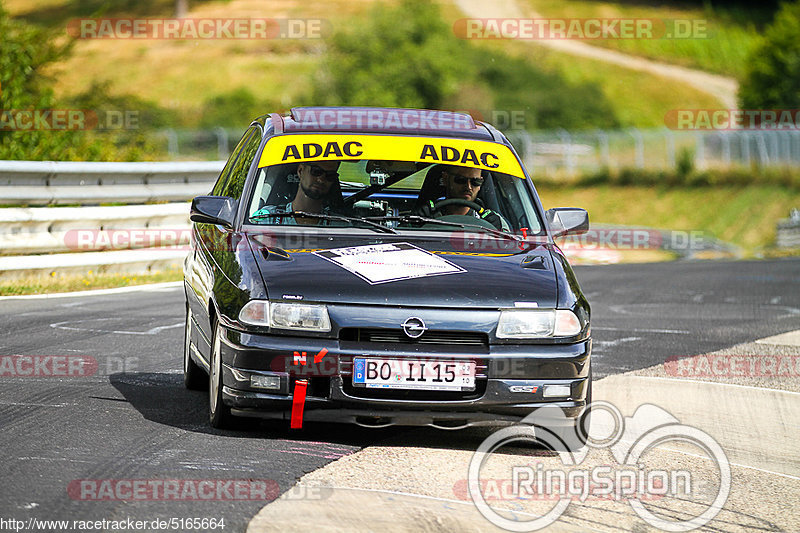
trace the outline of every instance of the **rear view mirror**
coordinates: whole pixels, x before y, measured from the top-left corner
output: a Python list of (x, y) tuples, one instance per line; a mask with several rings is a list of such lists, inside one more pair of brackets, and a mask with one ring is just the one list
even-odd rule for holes
[(195, 222), (221, 225), (227, 228), (232, 228), (236, 210), (236, 202), (233, 198), (220, 196), (198, 196), (193, 199), (190, 212), (190, 219)]
[(589, 229), (589, 220), (587, 211), (581, 208), (561, 207), (556, 208), (552, 208), (546, 211), (546, 217), (553, 238), (569, 234), (581, 234), (586, 233)]

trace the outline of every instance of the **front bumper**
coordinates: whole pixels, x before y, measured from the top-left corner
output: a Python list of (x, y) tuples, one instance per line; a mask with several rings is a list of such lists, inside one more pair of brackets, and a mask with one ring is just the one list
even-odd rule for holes
[[(235, 415), (290, 420), (295, 380), (309, 380), (304, 412), (304, 421), (346, 422), (372, 427), (395, 425), (428, 426), (450, 429), (481, 425), (493, 426), (516, 424), (540, 406), (559, 406), (566, 418), (552, 421), (554, 425), (567, 424), (577, 418), (585, 405), (589, 383), (590, 339), (572, 344), (497, 344), (479, 348), (439, 345), (435, 346), (395, 343), (366, 343), (324, 338), (295, 337), (279, 335), (258, 335), (225, 329), (222, 340), (223, 384), (223, 400)], [(354, 387), (352, 383), (353, 358), (362, 356), (397, 359), (470, 360), (477, 362), (476, 390), (463, 392), (390, 390)], [(256, 375), (278, 377), (280, 386), (267, 390), (251, 386), (251, 378)], [(570, 392), (569, 396), (547, 398), (543, 393), (547, 385), (567, 385)], [(301, 358), (304, 351), (307, 365), (295, 364), (295, 355)], [(314, 364), (314, 355), (327, 351), (319, 363)]]

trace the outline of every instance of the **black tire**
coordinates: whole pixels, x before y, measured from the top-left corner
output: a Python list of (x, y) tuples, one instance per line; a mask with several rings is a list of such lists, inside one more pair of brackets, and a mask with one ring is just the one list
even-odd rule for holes
[(183, 364), (184, 378), (184, 384), (187, 389), (192, 390), (204, 390), (207, 386), (207, 376), (203, 369), (191, 358), (191, 342), (190, 338), (191, 326), (191, 312), (187, 304), (185, 326)]
[(233, 422), (233, 416), (231, 413), (230, 408), (223, 403), (222, 393), (223, 383), (222, 373), (220, 327), (218, 322), (215, 318), (212, 322), (213, 331), (212, 336), (209, 377), (208, 381), (209, 401), (209, 420), (212, 427), (219, 429), (231, 427)]

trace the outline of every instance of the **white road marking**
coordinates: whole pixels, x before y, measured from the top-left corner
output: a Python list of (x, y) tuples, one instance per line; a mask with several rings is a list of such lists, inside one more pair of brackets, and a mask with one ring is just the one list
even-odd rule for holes
[(80, 291), (60, 293), (25, 295), (18, 295), (0, 296), (0, 301), (4, 300), (25, 299), (50, 299), (89, 296), (116, 294), (122, 293), (143, 291), (158, 292), (168, 289), (169, 290), (183, 286), (183, 281), (136, 285), (116, 288)]
[(682, 378), (676, 378), (655, 376), (633, 375), (638, 379), (647, 379), (673, 381), (684, 383), (691, 382), (726, 387), (744, 388), (754, 390), (777, 392), (790, 395), (800, 395), (800, 392), (788, 391), (780, 389), (743, 385), (728, 383), (723, 383), (711, 381), (698, 380)]
[[(332, 486), (332, 490), (347, 490), (367, 492), (380, 493), (399, 496), (403, 496), (424, 499), (469, 506), (474, 508), (475, 506), (472, 501), (463, 501), (426, 495), (381, 489), (357, 488), (352, 487)], [(533, 517), (539, 517), (540, 515), (518, 511), (513, 509), (498, 507), (492, 507), (497, 510), (502, 510), (521, 515)]]
[(778, 316), (777, 318), (783, 318), (796, 316), (800, 313), (800, 309), (794, 307), (784, 306), (776, 306), (777, 309), (783, 309), (788, 311), (788, 313), (787, 314)]
[[(729, 464), (740, 467), (778, 476), (800, 481), (800, 477), (777, 472), (735, 462), (728, 460)], [(711, 461), (715, 460), (710, 457), (705, 456), (701, 454), (696, 454), (662, 446), (659, 449), (691, 456)]]
[(800, 346), (800, 329), (756, 340), (755, 343), (789, 346)]
[(639, 337), (625, 337), (616, 340), (610, 341), (596, 341), (598, 340), (593, 341), (593, 345), (600, 345), (601, 347), (614, 346), (623, 343), (636, 341), (642, 339)]
[[(21, 461), (25, 461), (29, 460), (34, 461), (59, 461), (80, 463), (95, 464), (97, 461), (82, 460), (69, 458), (65, 458), (57, 457), (59, 458), (49, 457), (42, 457), (31, 456), (27, 457), (18, 457), (17, 460)], [(35, 506), (38, 504), (32, 504)]]
[(693, 332), (686, 330), (656, 329), (638, 328), (627, 328), (605, 327), (598, 327), (592, 326), (592, 330), (609, 331), (619, 331), (640, 333), (656, 333), (679, 334), (690, 334)]
[(96, 333), (126, 334), (131, 335), (155, 335), (166, 329), (170, 329), (184, 326), (184, 321), (175, 324), (155, 327), (145, 331), (110, 330), (67, 326), (64, 324), (74, 324), (88, 322), (107, 320), (112, 320), (115, 318), (102, 318), (100, 319), (91, 319), (75, 321), (67, 321), (52, 323), (48, 326), (54, 328), (75, 331), (91, 332)]
[[(639, 304), (610, 305), (609, 310), (615, 313), (623, 315), (652, 316), (656, 312), (663, 308), (665, 304), (657, 303), (643, 303)], [(789, 306), (764, 306), (761, 308), (779, 311), (783, 310), (787, 313), (774, 317), (779, 319), (789, 317), (795, 317), (800, 314), (800, 309)], [(734, 305), (732, 302), (726, 300), (725, 305), (742, 308), (741, 304)], [(646, 315), (645, 312), (650, 312), (650, 315)], [(723, 304), (713, 304), (718, 306)]]

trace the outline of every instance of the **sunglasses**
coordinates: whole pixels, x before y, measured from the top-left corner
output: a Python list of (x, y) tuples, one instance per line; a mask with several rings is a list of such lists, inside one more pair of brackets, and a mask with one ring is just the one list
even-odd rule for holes
[(307, 164), (311, 176), (316, 178), (323, 177), (327, 181), (332, 182), (339, 178), (338, 172), (336, 171), (327, 170), (317, 165)]
[(475, 188), (480, 188), (484, 183), (484, 178), (476, 178), (468, 177), (463, 175), (447, 172), (447, 174), (451, 175), (455, 184), (463, 185), (468, 182)]

